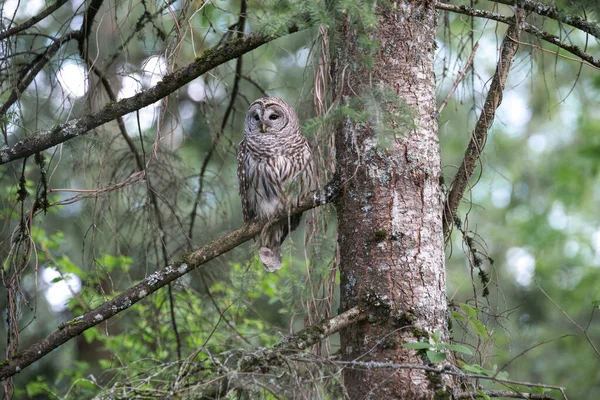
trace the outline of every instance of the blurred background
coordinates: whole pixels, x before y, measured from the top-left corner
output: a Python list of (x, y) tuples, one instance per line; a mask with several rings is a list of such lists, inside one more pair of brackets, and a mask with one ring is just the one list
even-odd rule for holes
[[(326, 121), (328, 84), (328, 26), (321, 26), (285, 36), (209, 72), (163, 100), (42, 153), (44, 158), (0, 166), (0, 250), (3, 261), (0, 301), (5, 329), (0, 330), (0, 342), (6, 350), (7, 332), (18, 328), (18, 349), (24, 349), (56, 330), (59, 324), (97, 306), (188, 252), (243, 224), (237, 191), (236, 154), (246, 110), (251, 101), (266, 95), (281, 97), (295, 107), (319, 160), (319, 180), (325, 184), (334, 172), (331, 127)], [(594, 314), (600, 300), (600, 73), (537, 38), (524, 35), (479, 167), (458, 213), (462, 222), (447, 242), (448, 299), (454, 312), (453, 337), (473, 347), (477, 354), (465, 361), (492, 370), (503, 370), (511, 379), (565, 386), (571, 399), (600, 397), (600, 326)], [(142, 391), (149, 375), (166, 373), (174, 362), (200, 348), (203, 358), (230, 349), (271, 346), (291, 331), (337, 313), (335, 209), (330, 205), (305, 217), (307, 228), (296, 231), (286, 243), (284, 270), (267, 275), (253, 256), (257, 244), (246, 243), (57, 349), (14, 377), (16, 398), (86, 398), (126, 381), (126, 387)], [(165, 74), (183, 67), (236, 33), (278, 28), (287, 24), (286, 13), (295, 4), (228, 1), (124, 1), (101, 3), (84, 50), (73, 40), (61, 45), (0, 121), (4, 141), (10, 145), (156, 85)], [(435, 65), (440, 104), (446, 97), (477, 42), (473, 64), (439, 117), (439, 133), (445, 182), (449, 184), (460, 163), (493, 75), (505, 26), (494, 22), (441, 12)], [(21, 34), (4, 38), (0, 45), (0, 107), (27, 71), (60, 38), (83, 26), (84, 1), (69, 1)], [(0, 5), (1, 30), (21, 24), (50, 5), (41, 0), (26, 1), (9, 0)], [(598, 57), (599, 42), (569, 27), (533, 17), (529, 21)], [(479, 1), (477, 7), (512, 16), (511, 8)], [(336, 336), (318, 350), (324, 355), (337, 351)], [(472, 308), (485, 329), (467, 318)], [(598, 22), (593, 6), (584, 16)], [(571, 12), (584, 15), (582, 9), (572, 5)], [(145, 180), (138, 172), (146, 166)]]

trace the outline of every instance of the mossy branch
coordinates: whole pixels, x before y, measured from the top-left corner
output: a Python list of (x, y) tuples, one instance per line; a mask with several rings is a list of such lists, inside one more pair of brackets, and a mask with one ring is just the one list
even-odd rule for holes
[[(555, 35), (549, 33), (540, 29), (534, 25), (523, 22), (521, 28), (523, 31), (533, 35), (570, 53), (582, 59), (584, 63), (595, 68), (600, 69), (600, 59), (591, 55), (575, 45), (565, 42)], [(443, 3), (437, 3), (436, 8), (440, 10), (453, 12), (474, 17), (483, 18), (500, 22), (508, 25), (512, 24), (512, 18), (494, 12), (477, 9), (464, 6), (460, 6)]]
[[(532, 12), (544, 17), (553, 19), (563, 24), (569, 25), (600, 39), (600, 25), (584, 18), (571, 14), (552, 5), (548, 5), (538, 1), (530, 0), (520, 0), (519, 4), (528, 12)], [(491, 0), (497, 3), (511, 6), (515, 6), (515, 0)]]
[(467, 186), (477, 164), (487, 140), (487, 134), (493, 123), (496, 111), (501, 103), (504, 88), (512, 62), (518, 48), (518, 39), (524, 19), (524, 9), (517, 8), (502, 43), (501, 50), (496, 70), (494, 75), (482, 110), (472, 133), (471, 138), (462, 161), (457, 172), (452, 181), (450, 191), (446, 199), (443, 216), (443, 224), (444, 232), (447, 233), (452, 226), (457, 210)]
[(80, 118), (58, 125), (42, 134), (23, 140), (11, 146), (0, 149), (0, 165), (16, 160), (24, 158), (45, 150), (79, 136), (83, 135), (108, 122), (152, 104), (171, 94), (193, 80), (214, 68), (251, 51), (279, 37), (299, 31), (298, 25), (292, 23), (284, 33), (266, 35), (261, 33), (251, 33), (243, 37), (231, 39), (216, 47), (205, 51), (204, 54), (184, 68), (164, 76), (162, 80), (152, 87), (142, 91), (131, 97), (125, 98), (117, 102), (110, 102), (100, 110)]
[[(335, 178), (323, 188), (314, 192), (288, 213), (282, 212), (269, 221), (252, 221), (189, 254), (182, 256), (182, 262), (175, 263), (153, 273), (139, 283), (131, 287), (113, 299), (88, 312), (60, 325), (58, 329), (43, 340), (31, 346), (18, 354), (13, 358), (0, 362), (0, 380), (4, 380), (12, 376), (66, 342), (82, 333), (119, 313), (182, 276), (221, 255), (231, 250), (259, 234), (264, 227), (277, 221), (286, 220), (289, 216), (332, 202), (339, 190), (340, 184), (339, 179)], [(330, 326), (322, 323), (323, 332), (333, 329), (340, 329), (336, 325)], [(312, 343), (318, 337), (310, 334), (305, 343)], [(297, 349), (302, 349), (300, 342), (294, 342)]]

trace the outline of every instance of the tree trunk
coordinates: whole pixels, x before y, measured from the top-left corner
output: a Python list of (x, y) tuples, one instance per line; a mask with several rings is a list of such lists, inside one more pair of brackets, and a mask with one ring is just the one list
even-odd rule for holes
[[(369, 123), (358, 122), (348, 117), (336, 132), (336, 158), (343, 185), (337, 204), (341, 275), (341, 312), (359, 304), (370, 310), (369, 320), (341, 331), (341, 353), (345, 361), (368, 362), (364, 365), (345, 368), (343, 377), (345, 387), (351, 399), (417, 399), (450, 398), (448, 379), (416, 369), (378, 369), (368, 361), (382, 361), (425, 366), (430, 363), (426, 356), (400, 346), (409, 341), (427, 340), (437, 328), (445, 342), (448, 337), (440, 177), (441, 172), (433, 65), (436, 23), (435, 1), (415, 0), (376, 5), (377, 26), (361, 31), (346, 13), (338, 24), (337, 37), (332, 46), (332, 53), (336, 98), (348, 103), (357, 98), (379, 98), (378, 108), (367, 100), (358, 103), (371, 112)], [(370, 68), (365, 61), (364, 37), (376, 40)], [(400, 128), (407, 117), (411, 122)]]

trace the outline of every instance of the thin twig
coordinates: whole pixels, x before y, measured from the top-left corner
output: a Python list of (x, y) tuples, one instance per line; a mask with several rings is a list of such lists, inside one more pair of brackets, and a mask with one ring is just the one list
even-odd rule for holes
[[(569, 25), (600, 39), (600, 26), (590, 20), (568, 13), (553, 6), (536, 1), (530, 0), (520, 0), (519, 3), (526, 11), (535, 13), (539, 15), (553, 19), (567, 25)], [(497, 3), (514, 6), (516, 0), (490, 0)]]
[(23, 23), (17, 26), (8, 29), (0, 34), (0, 41), (1, 41), (34, 25), (45, 18), (64, 5), (69, 0), (57, 0), (55, 3), (49, 6), (38, 14), (32, 17)]
[(478, 48), (479, 43), (475, 43), (473, 47), (472, 51), (467, 60), (462, 70), (459, 74), (450, 90), (445, 98), (438, 108), (438, 114), (440, 114), (446, 106), (449, 101), (460, 83), (465, 76), (469, 69), (470, 69), (474, 59), (474, 56)]
[(410, 364), (401, 364), (390, 362), (364, 361), (330, 361), (331, 363), (346, 367), (357, 367), (370, 370), (377, 369), (407, 369), (422, 370), (435, 373), (451, 375), (463, 378), (489, 380), (500, 383), (513, 385), (517, 385), (531, 387), (536, 387), (555, 390), (564, 390), (564, 387), (539, 383), (535, 383), (523, 381), (517, 381), (506, 379), (495, 378), (491, 376), (480, 374), (465, 373), (452, 365), (441, 365), (437, 367), (433, 366)]
[[(190, 240), (193, 236), (193, 229), (197, 213), (197, 208), (203, 193), (205, 175), (209, 163), (217, 148), (220, 139), (224, 133), (228, 120), (238, 95), (240, 81), (242, 77), (243, 56), (239, 56), (236, 63), (235, 75), (229, 103), (224, 114), (220, 129), (211, 144), (211, 147), (202, 164), (198, 179), (198, 188), (190, 216), (190, 222), (188, 234)], [(240, 11), (238, 22), (235, 26), (236, 30), (236, 38), (240, 40), (243, 36), (246, 18), (247, 4), (246, 0), (241, 0)]]
[(594, 351), (597, 356), (600, 357), (600, 352), (594, 344), (588, 334), (586, 329), (585, 329), (570, 317), (563, 308), (560, 307), (544, 290), (536, 281), (536, 285), (541, 292), (551, 301), (556, 308), (562, 312), (565, 317), (583, 333), (586, 339)]
[(300, 30), (296, 24), (277, 35), (265, 35), (258, 33), (252, 33), (240, 39), (233, 39), (226, 42), (220, 47), (207, 52), (184, 68), (164, 76), (162, 80), (154, 86), (135, 95), (107, 105), (97, 112), (89, 114), (81, 118), (59, 124), (52, 129), (30, 138), (21, 141), (10, 147), (0, 148), (0, 164), (4, 164), (45, 150), (79, 136), (86, 134), (95, 128), (115, 119), (140, 109), (156, 102), (169, 95), (206, 72), (228, 61), (232, 60), (282, 36)]
[[(88, 329), (99, 324), (133, 305), (171, 282), (256, 236), (265, 226), (289, 218), (289, 213), (281, 212), (268, 221), (251, 221), (236, 230), (217, 239), (190, 254), (182, 256), (183, 262), (175, 263), (155, 272), (139, 283), (129, 288), (113, 299), (108, 301), (91, 311), (81, 315), (59, 326), (59, 329), (41, 341), (20, 352), (13, 358), (0, 362), (0, 380), (4, 380), (14, 375), (66, 342), (77, 336)], [(340, 184), (339, 179), (335, 179), (325, 187), (312, 193), (290, 212), (293, 215), (331, 202), (338, 193)]]
[[(21, 94), (31, 83), (42, 69), (52, 58), (63, 45), (71, 40), (79, 40), (81, 36), (81, 31), (71, 31), (61, 38), (54, 41), (51, 45), (47, 47), (44, 53), (35, 58), (32, 62), (19, 77), (17, 85), (0, 108), (0, 117), (3, 117), (9, 109), (19, 98)], [(28, 156), (36, 153), (40, 151), (32, 151)], [(4, 159), (2, 155), (0, 155), (0, 159)]]
[[(594, 57), (581, 49), (577, 46), (569, 44), (563, 41), (558, 37), (547, 32), (541, 30), (535, 26), (527, 23), (523, 23), (521, 28), (524, 31), (540, 38), (579, 57), (586, 62), (584, 63), (595, 68), (600, 68), (600, 59)], [(453, 12), (465, 15), (493, 20), (511, 25), (512, 18), (503, 15), (488, 11), (471, 8), (463, 6), (459, 6), (438, 2), (435, 7), (441, 10)]]

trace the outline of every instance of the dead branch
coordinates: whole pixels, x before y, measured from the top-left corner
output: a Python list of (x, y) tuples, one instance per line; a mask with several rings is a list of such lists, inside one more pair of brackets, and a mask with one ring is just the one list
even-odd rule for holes
[[(249, 380), (243, 374), (259, 373), (263, 375), (273, 371), (274, 368), (287, 364), (286, 355), (300, 353), (342, 329), (367, 318), (369, 314), (358, 305), (334, 317), (305, 328), (270, 349), (260, 349), (253, 352), (240, 355), (237, 363), (240, 371), (232, 371), (233, 374), (225, 376), (209, 388), (203, 391), (201, 399), (211, 399), (223, 397), (230, 391), (237, 388), (244, 388), (258, 383), (256, 378)], [(307, 359), (295, 359), (295, 361), (304, 361), (309, 362), (314, 359), (309, 354), (305, 353), (300, 355), (309, 355)]]
[(206, 72), (224, 63), (234, 59), (282, 36), (299, 30), (298, 25), (293, 25), (279, 35), (264, 35), (260, 33), (252, 33), (241, 38), (235, 38), (227, 41), (217, 48), (208, 50), (204, 54), (186, 67), (170, 74), (164, 76), (162, 80), (153, 87), (117, 102), (111, 102), (99, 111), (71, 121), (57, 125), (52, 129), (40, 135), (23, 140), (10, 147), (0, 149), (0, 165), (29, 156), (85, 134), (91, 130), (119, 117), (140, 109), (156, 102), (169, 95)]
[(429, 372), (440, 374), (446, 374), (464, 378), (473, 379), (490, 380), (499, 383), (517, 386), (534, 387), (561, 391), (565, 389), (564, 387), (539, 383), (535, 383), (523, 381), (517, 381), (480, 374), (466, 373), (454, 366), (448, 363), (441, 363), (428, 366), (409, 364), (401, 364), (390, 362), (358, 361), (331, 361), (331, 363), (341, 366), (368, 369), (406, 369), (423, 370)]
[(17, 26), (8, 29), (0, 34), (0, 41), (1, 41), (34, 25), (45, 18), (64, 5), (68, 0), (57, 0), (55, 3), (49, 6), (38, 14), (32, 17), (23, 23)]
[[(230, 96), (230, 100), (224, 114), (220, 129), (211, 143), (211, 147), (205, 157), (201, 167), (198, 179), (198, 188), (189, 218), (190, 221), (188, 235), (191, 239), (193, 236), (193, 230), (197, 213), (197, 208), (203, 193), (205, 179), (204, 179), (207, 169), (209, 163), (216, 151), (221, 137), (224, 133), (230, 115), (234, 108), (235, 101), (237, 100), (242, 73), (243, 57), (241, 56), (236, 60), (235, 75), (234, 80)], [(240, 6), (240, 10), (238, 22), (235, 26), (235, 38), (242, 39), (246, 22), (247, 4), (246, 0), (242, 0)]]
[[(570, 14), (553, 6), (531, 0), (522, 0), (518, 3), (528, 12), (532, 12), (537, 14), (560, 22), (561, 23), (569, 25), (600, 39), (600, 25), (575, 15)], [(514, 0), (490, 0), (497, 3), (512, 6), (514, 6), (515, 2)]]
[[(180, 261), (155, 272), (139, 283), (124, 291), (115, 298), (104, 303), (98, 307), (59, 326), (59, 329), (44, 339), (18, 354), (13, 358), (0, 362), (0, 381), (9, 378), (58, 347), (88, 329), (110, 318), (124, 310), (178, 278), (249, 240), (261, 232), (266, 225), (286, 219), (291, 215), (305, 211), (331, 202), (337, 194), (340, 184), (338, 179), (334, 179), (322, 189), (314, 192), (289, 213), (283, 212), (270, 221), (252, 221), (187, 255), (182, 256)], [(293, 342), (288, 346), (295, 346), (299, 349), (303, 347), (301, 342)], [(340, 329), (334, 322), (328, 329)]]
[(480, 44), (476, 42), (472, 49), (472, 51), (465, 63), (464, 68), (460, 72), (457, 77), (453, 85), (448, 93), (438, 108), (438, 114), (441, 114), (443, 110), (446, 106), (466, 74), (471, 68), (474, 58), (476, 52)]
[(547, 400), (551, 400), (555, 397), (544, 394), (523, 393), (523, 392), (507, 390), (482, 390), (479, 392), (460, 392), (456, 397), (456, 399), (474, 399), (481, 398), (481, 392), (491, 398), (509, 398), (526, 399)]
[(450, 191), (447, 197), (444, 209), (443, 220), (444, 232), (448, 232), (453, 223), (460, 202), (487, 140), (487, 134), (493, 122), (496, 110), (501, 104), (504, 87), (513, 59), (518, 47), (517, 42), (523, 21), (524, 13), (522, 9), (517, 9), (510, 25), (502, 42), (500, 55), (495, 73), (492, 80), (483, 109), (475, 126), (463, 160), (452, 182)]
[[(51, 45), (47, 47), (46, 51), (36, 57), (19, 77), (17, 84), (7, 99), (0, 108), (0, 117), (4, 116), (11, 106), (17, 101), (21, 94), (31, 83), (42, 69), (51, 59), (62, 46), (72, 40), (80, 40), (82, 36), (80, 31), (72, 31), (61, 37), (63, 38), (55, 39)], [(29, 156), (39, 151), (32, 151), (26, 155)], [(0, 155), (0, 159), (3, 159), (3, 155)]]
[[(600, 68), (600, 59), (596, 58), (582, 50), (577, 46), (569, 44), (563, 41), (558, 37), (542, 30), (533, 25), (523, 22), (521, 30), (538, 37), (543, 40), (569, 52), (585, 61), (586, 64), (596, 68)], [(492, 12), (461, 6), (452, 5), (444, 3), (437, 3), (436, 8), (446, 11), (449, 11), (465, 15), (493, 20), (511, 25), (513, 18)]]

